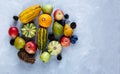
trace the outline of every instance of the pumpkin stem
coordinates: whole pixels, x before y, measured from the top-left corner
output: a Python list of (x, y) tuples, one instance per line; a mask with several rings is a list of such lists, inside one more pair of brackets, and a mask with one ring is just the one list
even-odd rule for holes
[(42, 18), (42, 21), (45, 21), (45, 18)]

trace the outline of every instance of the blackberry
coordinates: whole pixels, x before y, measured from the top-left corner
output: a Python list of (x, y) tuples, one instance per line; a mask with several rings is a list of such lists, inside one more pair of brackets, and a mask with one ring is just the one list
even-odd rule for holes
[(55, 37), (53, 33), (50, 33), (48, 36), (48, 38), (50, 41), (55, 40)]
[(10, 43), (13, 47), (15, 39), (11, 39), (10, 42)]
[(13, 19), (16, 21), (18, 21), (18, 16), (13, 16)]
[(65, 19), (69, 19), (69, 15), (67, 14), (65, 14), (64, 17)]
[(72, 29), (75, 29), (76, 27), (76, 22), (72, 22), (70, 25)]
[(58, 61), (62, 60), (62, 57), (60, 53), (57, 57), (57, 60), (60, 60)]

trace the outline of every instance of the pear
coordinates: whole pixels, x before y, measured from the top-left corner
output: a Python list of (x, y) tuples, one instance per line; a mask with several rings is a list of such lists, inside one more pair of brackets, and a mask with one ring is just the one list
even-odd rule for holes
[(15, 40), (14, 44), (15, 48), (19, 50), (24, 47), (25, 43), (25, 40), (22, 38), (21, 37), (17, 37)]
[(64, 31), (64, 35), (68, 37), (71, 37), (73, 33), (73, 29), (67, 24), (65, 24)]
[(60, 23), (56, 22), (54, 22), (52, 30), (55, 36), (59, 36), (63, 34), (63, 27)]
[(46, 4), (42, 6), (42, 9), (43, 13), (50, 14), (51, 14), (53, 10), (53, 6), (50, 4)]

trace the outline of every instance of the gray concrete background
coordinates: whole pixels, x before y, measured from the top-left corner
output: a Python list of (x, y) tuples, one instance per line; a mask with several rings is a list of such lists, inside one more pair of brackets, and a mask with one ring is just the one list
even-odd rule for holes
[[(120, 0), (0, 0), (0, 51), (0, 74), (120, 74)], [(36, 4), (36, 3), (43, 4), (49, 3), (53, 4), (54, 8), (54, 10), (58, 8), (63, 10), (64, 12), (69, 14), (70, 16), (70, 21), (76, 21), (77, 23), (77, 28), (74, 33), (78, 35), (79, 36), (79, 40), (78, 41), (75, 45), (71, 45), (70, 47), (64, 48), (62, 54), (63, 58), (61, 62), (57, 61), (56, 57), (52, 57), (49, 63), (43, 64), (39, 59), (37, 55), (36, 59), (37, 59), (36, 63), (32, 65), (24, 63), (18, 59), (17, 54), (18, 51), (13, 47), (9, 44), (9, 39), (8, 32), (9, 26), (13, 24), (13, 21), (12, 16), (14, 15), (18, 15), (22, 10), (31, 5)]]

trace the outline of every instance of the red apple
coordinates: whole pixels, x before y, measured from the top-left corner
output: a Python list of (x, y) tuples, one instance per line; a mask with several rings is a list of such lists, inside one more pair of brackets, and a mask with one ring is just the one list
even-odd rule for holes
[(18, 31), (17, 27), (13, 26), (15, 27), (10, 27), (8, 32), (9, 34), (12, 38), (16, 38), (18, 35)]
[(54, 19), (59, 21), (63, 19), (64, 18), (64, 14), (62, 10), (58, 9), (56, 11), (55, 9), (54, 15)]
[(61, 39), (61, 45), (65, 47), (69, 46), (70, 44), (70, 38), (63, 36)]
[(25, 44), (25, 49), (27, 53), (31, 54), (35, 54), (37, 49), (37, 45), (32, 41), (30, 41)]

